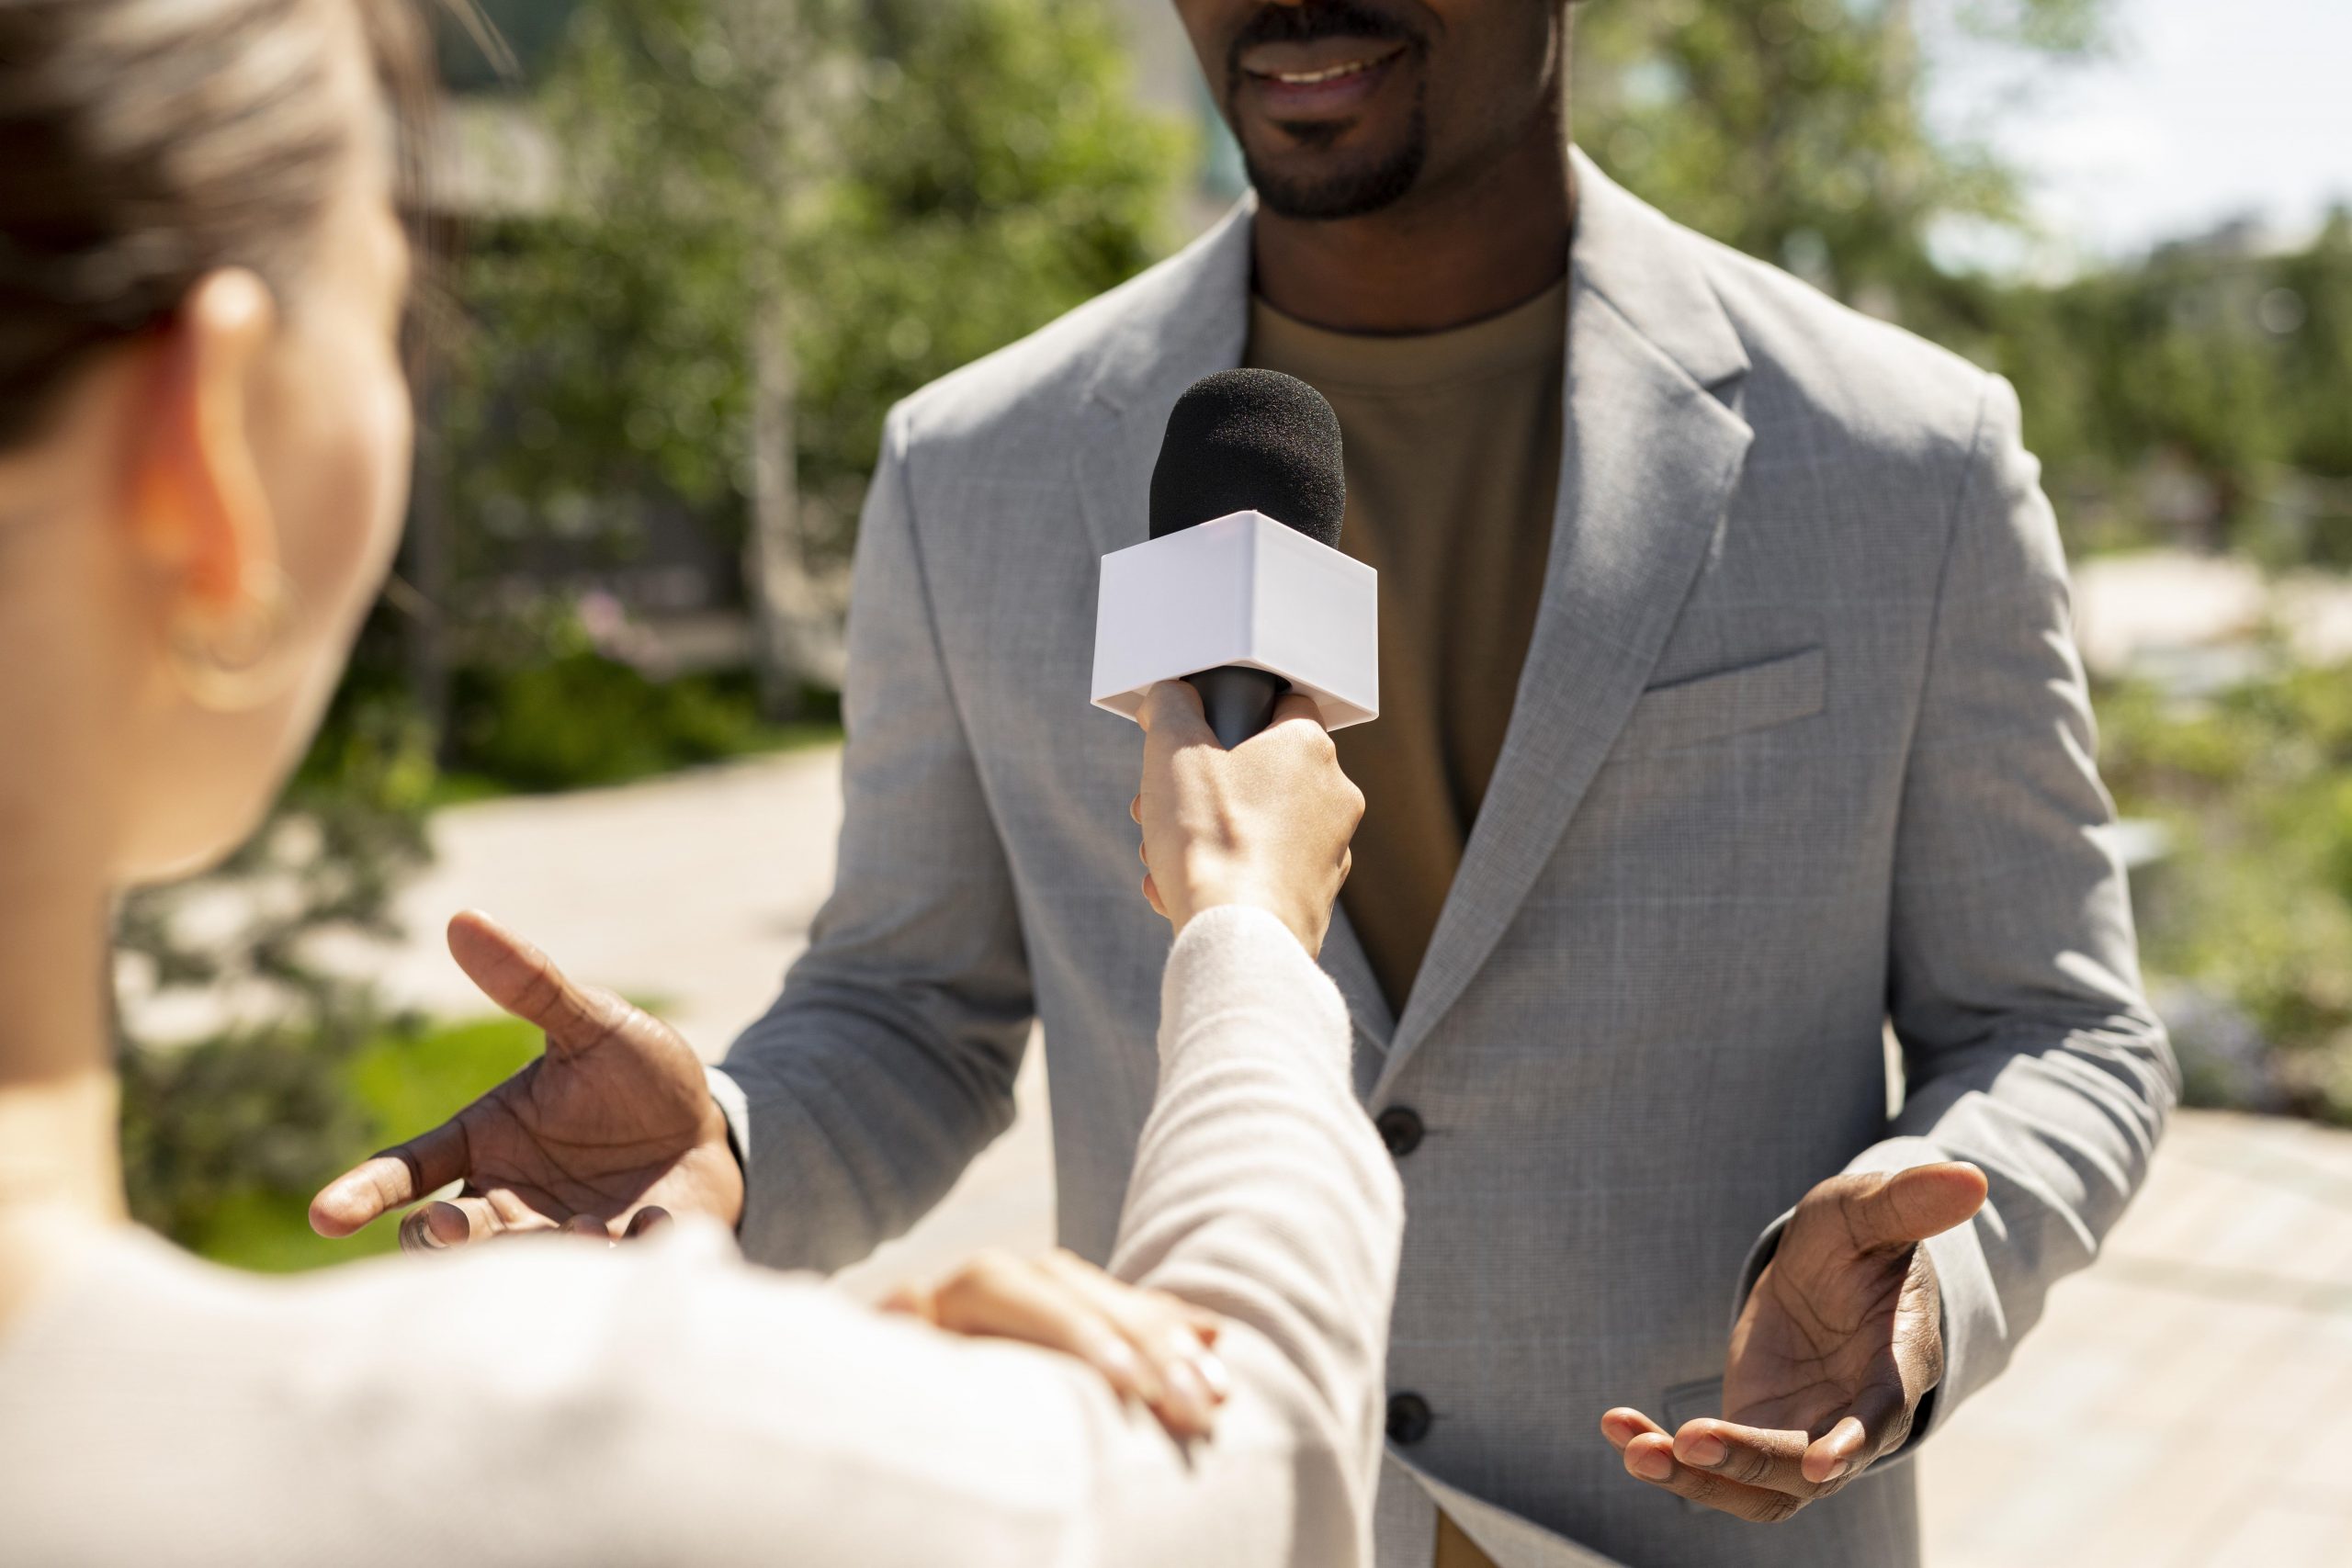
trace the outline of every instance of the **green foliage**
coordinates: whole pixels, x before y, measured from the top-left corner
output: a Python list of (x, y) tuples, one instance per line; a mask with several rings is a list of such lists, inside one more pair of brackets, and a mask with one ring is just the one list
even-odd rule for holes
[(843, 547), (890, 402), (1119, 282), (1160, 254), (1184, 142), (1129, 103), (1125, 56), (1108, 16), (1095, 0), (922, 0), (845, 7), (802, 0), (586, 0), (541, 97), (579, 186), (560, 214), (503, 224), (475, 237), (459, 291), (482, 327), (458, 380), (453, 491), (468, 531), (493, 536), (562, 526), (593, 497), (674, 495), (727, 538), (741, 537), (748, 489), (749, 309), (772, 282), (786, 297), (799, 373), (798, 470), (813, 529)]
[[(1661, 4), (1590, 6), (1579, 21), (1576, 110), (1579, 141), (1612, 174), (1684, 222), (1740, 249), (1781, 265), (1849, 300), (1880, 289), (1917, 296), (1935, 288), (1927, 245), (1935, 224), (1954, 218), (2016, 223), (2018, 214), (2014, 174), (1983, 149), (1939, 139), (1926, 119), (1911, 6), (1898, 0), (1661, 0)], [(1968, 14), (1976, 32), (2043, 53), (2082, 53), (2098, 42), (2103, 0), (1980, 0)]]
[[(2188, 981), (2243, 1010), (2270, 1052), (2251, 1098), (2352, 1125), (2352, 668), (2287, 670), (2206, 701), (2170, 700), (2144, 686), (2101, 694), (2102, 769), (2125, 814), (2160, 820), (2171, 829), (2175, 851), (2136, 887), (2145, 964), (2154, 975)], [(2225, 1091), (2192, 1039), (2183, 1041), (2192, 1100), (2248, 1098), (2246, 1087)]]
[(550, 791), (621, 784), (684, 767), (840, 738), (838, 719), (820, 716), (838, 701), (825, 694), (808, 694), (808, 717), (783, 726), (762, 717), (757, 690), (745, 671), (687, 675), (656, 681), (626, 664), (575, 647), (526, 666), (507, 670), (475, 668), (459, 672), (451, 739), (452, 773), (497, 787), (526, 791)]
[(234, 1034), (180, 1051), (136, 1054), (124, 1064), (125, 1172), (136, 1218), (220, 1263), (271, 1271), (308, 1269), (390, 1250), (397, 1244), (395, 1228), (382, 1222), (347, 1242), (325, 1242), (308, 1228), (307, 1205), (317, 1186), (379, 1147), (432, 1123), (528, 1063), (540, 1049), (537, 1031), (505, 1018), (429, 1030), (359, 1015), (323, 1035), (313, 1027), (276, 1027)]
[(888, 404), (918, 387), (1005, 344), (1140, 271), (1169, 246), (1171, 196), (1190, 150), (1182, 134), (1133, 107), (1125, 51), (1103, 7), (1092, 0), (881, 0), (868, 7), (870, 64), (840, 138), (841, 174), (825, 184), (797, 249), (804, 292), (823, 308), (800, 314), (802, 481), (845, 513), (868, 472)]
[[(2339, 215), (2302, 251), (2266, 256), (2188, 245), (2161, 250), (2144, 261), (2054, 286), (1964, 285), (1975, 296), (1967, 324), (1945, 335), (2016, 382), (2026, 410), (2028, 443), (2043, 457), (2078, 540), (2092, 544), (2186, 536), (2186, 543), (2245, 549), (2273, 563), (2352, 564), (2352, 401), (2343, 391), (2352, 381), (2352, 217)], [(2149, 515), (2146, 475), (2159, 462), (2198, 491), (2187, 518)]]

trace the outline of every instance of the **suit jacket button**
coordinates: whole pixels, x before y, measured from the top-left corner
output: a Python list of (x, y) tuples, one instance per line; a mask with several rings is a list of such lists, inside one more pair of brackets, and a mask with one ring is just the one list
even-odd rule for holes
[(1417, 1112), (1405, 1106), (1391, 1106), (1379, 1112), (1375, 1119), (1375, 1127), (1391, 1156), (1400, 1158), (1409, 1155), (1419, 1146), (1425, 1134), (1424, 1123)]
[(1407, 1392), (1394, 1394), (1387, 1403), (1385, 1427), (1386, 1436), (1397, 1444), (1408, 1446), (1420, 1442), (1428, 1436), (1433, 1424), (1433, 1412), (1428, 1401), (1418, 1393)]

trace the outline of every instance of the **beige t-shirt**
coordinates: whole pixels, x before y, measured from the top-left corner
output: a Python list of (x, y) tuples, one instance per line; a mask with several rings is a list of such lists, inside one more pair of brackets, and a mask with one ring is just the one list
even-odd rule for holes
[(1211, 1439), (1180, 1448), (1076, 1360), (1006, 1343), (965, 1340), (862, 1309), (815, 1281), (744, 1267), (716, 1226), (617, 1250), (556, 1239), (353, 1266), (293, 1281), (217, 1269), (127, 1228), (101, 1242), (0, 1331), (0, 1563), (152, 1565), (796, 1564), (799, 1568), (1170, 1568), (1369, 1564), (1369, 1518), (1380, 1453), (1381, 1370), (1403, 1217), (1398, 1179), (1351, 1092), (1346, 1014), (1338, 994), (1279, 921), (1255, 909), (1215, 908), (1195, 918), (1171, 953), (1162, 1001), (1160, 1096), (1143, 1133), (1113, 1270), (1216, 1310), (1229, 1325), (1217, 1345), (1235, 1385)]
[(1254, 299), (1247, 363), (1296, 376), (1327, 397), (1343, 427), (1348, 498), (1340, 548), (1380, 572), (1381, 718), (1336, 736), (1341, 761), (1368, 801), (1343, 906), (1393, 1009), (1401, 1012), (1441, 913), (1500, 752), (1542, 594), (1562, 454), (1566, 281), (1498, 316), (1447, 332), (1400, 336), (1357, 335), (1316, 329)]

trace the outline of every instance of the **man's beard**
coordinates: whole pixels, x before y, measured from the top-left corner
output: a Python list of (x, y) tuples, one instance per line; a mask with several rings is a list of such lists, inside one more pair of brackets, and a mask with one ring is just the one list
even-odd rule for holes
[[(1408, 194), (1417, 183), (1429, 154), (1425, 97), (1418, 93), (1402, 143), (1386, 156), (1362, 166), (1305, 178), (1285, 178), (1265, 168), (1243, 141), (1245, 171), (1265, 209), (1281, 217), (1306, 220), (1333, 220), (1363, 216), (1389, 207)], [(1239, 61), (1246, 49), (1261, 42), (1306, 42), (1335, 36), (1398, 40), (1409, 55), (1423, 52), (1427, 43), (1388, 17), (1346, 0), (1312, 1), (1303, 6), (1263, 6), (1230, 42), (1227, 102), (1238, 101), (1244, 75)], [(1327, 145), (1340, 134), (1342, 127), (1314, 120), (1280, 128), (1306, 148)]]
[[(1304, 220), (1335, 220), (1363, 216), (1390, 207), (1414, 188), (1426, 161), (1428, 151), (1426, 116), (1422, 103), (1416, 101), (1404, 141), (1386, 157), (1363, 166), (1306, 178), (1284, 178), (1269, 172), (1243, 147), (1245, 170), (1264, 208), (1280, 217)], [(1295, 138), (1309, 145), (1336, 134), (1339, 128), (1317, 124), (1291, 130)]]

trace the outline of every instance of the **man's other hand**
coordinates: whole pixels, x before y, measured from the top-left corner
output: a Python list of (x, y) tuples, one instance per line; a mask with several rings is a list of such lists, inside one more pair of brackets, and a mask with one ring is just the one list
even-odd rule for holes
[(1137, 716), (1147, 736), (1141, 787), (1129, 810), (1142, 829), (1143, 890), (1148, 903), (1180, 932), (1199, 910), (1230, 903), (1265, 908), (1290, 927), (1311, 955), (1318, 953), (1335, 900), (1352, 863), (1349, 844), (1363, 812), (1363, 796), (1338, 765), (1335, 748), (1312, 701), (1295, 693), (1282, 697), (1267, 728), (1228, 752), (1205, 723), (1197, 692), (1182, 681), (1153, 686)]
[(1775, 1523), (1839, 1489), (1907, 1439), (1920, 1402), (1942, 1377), (1943, 1354), (1938, 1280), (1925, 1241), (1970, 1220), (1985, 1201), (1986, 1179), (1973, 1165), (1941, 1162), (1887, 1175), (1843, 1174), (1816, 1185), (1801, 1201), (1733, 1328), (1725, 1371), (1724, 1418), (1694, 1418), (1671, 1435), (1635, 1409), (1611, 1409), (1602, 1419), (1603, 1436), (1622, 1453), (1628, 1473), (1662, 1489), (1745, 1519)]
[(492, 1002), (545, 1032), (545, 1054), (444, 1123), (368, 1159), (327, 1185), (312, 1201), (310, 1222), (325, 1237), (345, 1237), (380, 1215), (456, 1181), (458, 1195), (414, 1209), (401, 1224), (403, 1248), (435, 1249), (505, 1234), (563, 1231), (608, 1238), (636, 1235), (674, 1214), (707, 1215), (733, 1227), (743, 1208), (743, 1179), (698, 1058), (674, 1030), (611, 993), (573, 984), (540, 950), (479, 913), (469, 911), (451, 919), (447, 939), (456, 962)]

